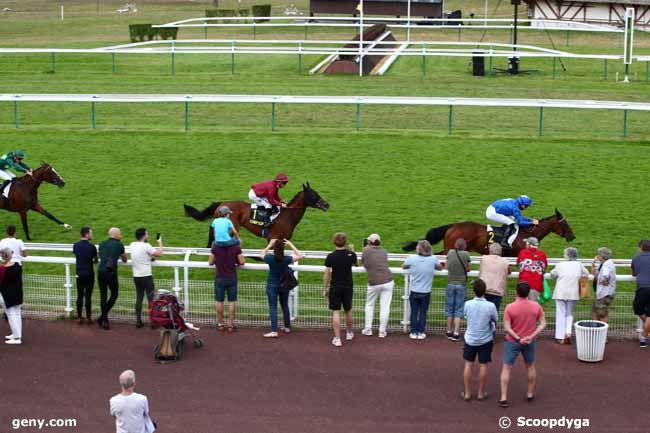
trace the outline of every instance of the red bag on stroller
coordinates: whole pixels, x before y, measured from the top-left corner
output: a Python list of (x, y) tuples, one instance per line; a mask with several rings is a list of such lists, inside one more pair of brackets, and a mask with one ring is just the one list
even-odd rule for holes
[(151, 304), (150, 318), (154, 327), (162, 327), (168, 329), (176, 329), (179, 331), (183, 331), (187, 330), (187, 326), (181, 315), (183, 308), (176, 298), (173, 294), (158, 294)]

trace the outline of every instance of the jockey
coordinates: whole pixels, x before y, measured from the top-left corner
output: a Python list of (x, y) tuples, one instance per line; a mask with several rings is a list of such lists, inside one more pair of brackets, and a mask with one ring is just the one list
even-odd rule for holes
[(524, 194), (515, 199), (510, 198), (494, 201), (486, 210), (486, 218), (493, 221), (506, 225), (501, 243), (505, 247), (511, 247), (518, 234), (519, 226), (525, 227), (532, 225), (536, 225), (540, 222), (536, 219), (530, 219), (521, 215), (521, 211), (526, 209), (533, 204), (532, 199)]
[(278, 173), (274, 179), (254, 184), (249, 191), (249, 199), (259, 207), (262, 207), (273, 211), (269, 219), (268, 224), (272, 223), (279, 215), (281, 208), (285, 208), (286, 204), (279, 196), (279, 189), (284, 187), (289, 182), (289, 178), (283, 173)]
[(20, 173), (25, 173), (31, 176), (33, 171), (23, 162), (25, 155), (23, 150), (18, 149), (0, 156), (0, 179), (5, 180), (2, 186), (3, 194), (8, 194), (5, 190), (6, 184), (13, 181), (17, 177), (13, 172), (9, 170), (10, 168)]

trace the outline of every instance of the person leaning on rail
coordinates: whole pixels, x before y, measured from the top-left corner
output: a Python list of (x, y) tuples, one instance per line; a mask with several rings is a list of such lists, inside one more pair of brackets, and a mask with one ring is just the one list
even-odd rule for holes
[(378, 297), (380, 301), (380, 311), (378, 337), (384, 339), (387, 335), (387, 328), (389, 319), (390, 307), (393, 293), (394, 285), (393, 277), (389, 268), (388, 257), (388, 253), (381, 245), (381, 237), (377, 234), (373, 233), (367, 237), (368, 245), (364, 247), (362, 254), (362, 263), (366, 270), (368, 276), (367, 285), (367, 291), (365, 309), (365, 320), (362, 334), (368, 336), (372, 336), (372, 325), (374, 313), (374, 307)]
[(496, 243), (492, 243), (489, 247), (489, 254), (480, 256), (479, 278), (485, 282), (486, 286), (486, 291), (485, 298), (494, 304), (498, 313), (501, 302), (506, 293), (508, 275), (510, 274), (510, 265), (507, 259), (501, 257), (502, 253), (502, 248), (500, 244)]
[(610, 248), (602, 247), (597, 249), (597, 254), (592, 263), (592, 272), (594, 279), (595, 297), (592, 309), (592, 319), (599, 320), (608, 323), (608, 313), (609, 307), (614, 298), (616, 291), (616, 268), (612, 257), (612, 253)]
[(13, 252), (8, 248), (0, 249), (0, 257), (3, 263), (0, 270), (0, 304), (5, 310), (11, 330), (11, 334), (5, 337), (5, 344), (17, 345), (22, 344), (22, 322), (21, 309), (23, 302), (23, 289), (22, 274), (20, 270), (20, 266), (12, 260)]
[(148, 243), (148, 231), (144, 228), (138, 228), (135, 232), (135, 236), (136, 240), (130, 244), (130, 251), (134, 284), (136, 289), (136, 301), (135, 305), (136, 321), (136, 327), (140, 329), (143, 325), (142, 318), (142, 304), (145, 293), (150, 304), (153, 299), (155, 286), (152, 274), (152, 266), (151, 264), (154, 259), (163, 255), (163, 246), (162, 239), (159, 235), (157, 241), (158, 246), (156, 249)]
[(647, 341), (650, 334), (650, 240), (641, 240), (639, 243), (639, 250), (638, 254), (634, 256), (631, 263), (632, 273), (636, 278), (636, 283), (637, 287), (633, 304), (634, 313), (638, 315), (643, 324), (640, 336), (640, 348), (647, 348)]
[[(102, 328), (106, 330), (110, 329), (108, 317), (110, 311), (113, 307), (118, 297), (119, 292), (118, 269), (118, 260), (122, 260), (123, 264), (127, 262), (124, 245), (121, 241), (122, 237), (121, 232), (119, 228), (114, 227), (109, 229), (108, 234), (109, 238), (101, 242), (98, 249), (99, 260), (97, 280), (100, 291), (101, 316), (97, 320), (98, 325)], [(110, 298), (107, 298), (108, 294), (108, 290), (110, 290)]]

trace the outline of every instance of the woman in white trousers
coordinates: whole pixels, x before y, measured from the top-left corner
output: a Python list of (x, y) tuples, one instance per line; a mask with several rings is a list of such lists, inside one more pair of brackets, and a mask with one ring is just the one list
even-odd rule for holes
[(589, 273), (581, 263), (577, 261), (578, 255), (577, 249), (570, 247), (564, 250), (564, 256), (566, 260), (557, 264), (551, 272), (551, 277), (557, 280), (553, 295), (556, 305), (555, 339), (561, 344), (571, 344), (571, 340), (573, 321), (573, 310), (577, 302), (580, 298), (580, 277), (588, 277)]
[(378, 337), (383, 338), (387, 336), (387, 329), (394, 286), (393, 278), (389, 268), (388, 261), (387, 251), (379, 245), (381, 242), (379, 234), (372, 234), (367, 238), (368, 244), (364, 248), (362, 254), (362, 262), (367, 271), (368, 277), (367, 295), (365, 309), (365, 321), (362, 334), (368, 336), (372, 336), (372, 324), (373, 320), (375, 303), (379, 298), (380, 304), (379, 326)]

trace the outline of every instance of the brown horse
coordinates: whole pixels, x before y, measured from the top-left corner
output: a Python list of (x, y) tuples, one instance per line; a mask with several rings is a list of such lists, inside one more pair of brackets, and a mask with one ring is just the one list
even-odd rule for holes
[[(294, 230), (304, 216), (305, 212), (308, 207), (316, 208), (325, 211), (329, 210), (329, 205), (308, 183), (303, 185), (303, 190), (296, 194), (293, 198), (281, 212), (275, 221), (270, 227), (268, 239), (291, 239)], [(263, 227), (249, 222), (250, 210), (250, 203), (242, 201), (227, 201), (223, 202), (214, 202), (201, 212), (185, 203), (184, 207), (186, 216), (192, 217), (200, 222), (218, 215), (218, 209), (223, 206), (227, 206), (233, 212), (231, 218), (236, 230), (243, 226), (245, 228), (256, 236), (262, 237), (262, 233)], [(214, 238), (212, 228), (210, 228), (208, 247), (210, 247)]]
[(12, 212), (19, 212), (26, 239), (31, 241), (27, 221), (27, 210), (34, 210), (67, 229), (71, 229), (71, 226), (61, 221), (45, 210), (38, 201), (38, 187), (44, 182), (56, 185), (61, 188), (65, 185), (65, 181), (61, 177), (54, 168), (44, 161), (41, 166), (33, 171), (32, 176), (26, 175), (14, 180), (7, 199), (3, 197), (0, 200), (0, 208)]
[[(467, 250), (476, 252), (480, 254), (488, 254), (489, 245), (487, 228), (485, 225), (473, 222), (462, 222), (433, 228), (427, 232), (425, 238), (433, 245), (444, 239), (444, 254), (454, 247), (455, 241), (459, 238), (465, 239), (467, 243)], [(503, 256), (517, 256), (520, 251), (525, 248), (524, 239), (528, 237), (535, 237), (540, 241), (550, 233), (555, 233), (570, 242), (575, 239), (574, 233), (563, 215), (556, 209), (554, 215), (540, 220), (538, 225), (532, 225), (520, 229), (511, 249), (504, 249)], [(416, 248), (417, 240), (404, 245), (403, 250), (411, 251)]]

